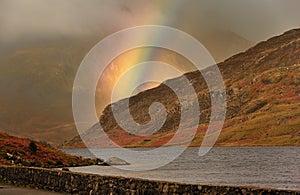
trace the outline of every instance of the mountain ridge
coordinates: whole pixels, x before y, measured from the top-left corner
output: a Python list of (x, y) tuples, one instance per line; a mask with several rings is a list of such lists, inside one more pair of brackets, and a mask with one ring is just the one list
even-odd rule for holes
[[(103, 38), (103, 35), (92, 35), (90, 36), (80, 36), (70, 37), (66, 36), (46, 37), (28, 37), (1, 44), (0, 49), (0, 89), (1, 93), (0, 100), (0, 128), (11, 134), (41, 140), (45, 140), (54, 145), (62, 144), (64, 140), (70, 139), (78, 133), (74, 124), (72, 113), (72, 92), (73, 82), (78, 68), (83, 58), (90, 49)], [(231, 45), (231, 51), (221, 55), (225, 56), (232, 52), (242, 50), (252, 43), (234, 34), (226, 33), (225, 39), (221, 37), (225, 32), (217, 32), (218, 36), (220, 40), (224, 39), (224, 44), (220, 47), (225, 47), (233, 39), (237, 41)], [(211, 53), (218, 55), (222, 49), (212, 46), (208, 42), (207, 47), (211, 49)], [(105, 106), (109, 100), (99, 96), (100, 104)], [(218, 58), (223, 56), (215, 56)]]
[[(300, 77), (300, 29), (293, 29), (282, 34), (271, 38), (258, 44), (244, 52), (237, 54), (218, 64), (219, 69), (223, 76), (226, 88), (227, 100), (227, 110), (225, 124), (216, 145), (300, 145), (300, 93), (299, 89)], [(145, 124), (151, 119), (147, 111), (152, 102), (159, 100), (166, 108), (168, 112), (167, 120), (160, 132), (148, 137), (140, 137), (131, 135), (120, 128), (114, 119), (112, 114), (111, 105), (107, 106), (100, 118), (101, 125), (108, 135), (114, 142), (123, 147), (158, 147), (167, 142), (174, 134), (180, 118), (178, 111), (178, 106), (176, 98), (168, 88), (162, 84), (155, 88), (140, 93), (130, 98), (130, 106), (132, 117), (139, 123)], [(199, 146), (207, 129), (207, 124), (210, 114), (210, 103), (207, 86), (205, 86), (203, 78), (199, 71), (186, 73), (185, 75), (193, 85), (197, 93), (201, 109), (200, 122), (196, 136), (190, 146)], [(85, 147), (78, 136), (67, 143), (62, 147), (72, 147), (73, 144), (77, 147)], [(167, 82), (175, 82), (181, 79), (179, 77)], [(93, 136), (93, 129), (86, 132)], [(118, 106), (122, 100), (112, 105)], [(209, 67), (203, 73), (209, 72)], [(92, 142), (96, 140), (89, 140)]]

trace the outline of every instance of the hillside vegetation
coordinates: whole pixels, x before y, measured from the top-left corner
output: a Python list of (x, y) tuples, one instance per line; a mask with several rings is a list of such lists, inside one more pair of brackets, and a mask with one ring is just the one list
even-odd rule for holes
[(0, 132), (0, 164), (9, 165), (16, 165), (42, 167), (49, 167), (51, 168), (58, 167), (81, 166), (98, 164), (103, 161), (99, 159), (87, 159), (80, 157), (67, 154), (50, 146), (46, 143), (36, 142), (28, 139), (20, 138), (6, 134), (7, 133)]
[[(227, 103), (227, 110), (225, 123), (220, 136), (217, 141), (217, 145), (236, 146), (261, 145), (265, 146), (284, 145), (300, 146), (300, 29), (295, 29), (260, 43), (244, 52), (236, 55), (226, 60), (218, 65), (223, 77), (226, 89)], [(124, 99), (106, 107), (100, 118), (100, 123), (108, 136), (116, 143), (122, 146), (129, 147), (157, 147), (167, 142), (175, 133), (179, 123), (180, 115), (178, 99), (174, 93), (166, 85), (162, 84), (156, 88), (142, 92), (137, 95), (130, 98), (130, 110), (133, 117), (137, 122), (144, 124), (150, 121), (150, 117), (148, 113), (149, 106), (156, 101), (161, 102), (167, 109), (167, 119), (162, 128), (154, 134), (149, 136), (136, 136), (121, 129), (113, 117), (111, 106), (120, 107), (124, 104)], [(196, 71), (184, 74), (192, 84), (197, 94), (201, 110), (201, 115), (198, 130), (191, 146), (200, 146), (206, 131), (210, 115), (210, 98), (206, 84), (200, 72)], [(83, 135), (89, 140), (90, 144), (96, 147), (101, 147), (101, 140), (105, 142), (104, 135), (96, 133), (99, 128), (97, 124)], [(78, 135), (64, 145), (64, 147), (85, 147)], [(179, 86), (181, 77), (167, 81)], [(209, 74), (210, 68), (203, 70), (203, 74)], [(195, 116), (191, 116), (191, 121)], [(124, 118), (125, 123), (128, 119)]]
[[(90, 35), (92, 36), (66, 37), (50, 37), (46, 39), (37, 38), (32, 40), (19, 40), (8, 45), (1, 45), (0, 52), (0, 129), (12, 134), (46, 141), (52, 144), (57, 145), (77, 135), (72, 113), (72, 91), (73, 83), (77, 69), (84, 57), (91, 48), (101, 40), (104, 36)], [(200, 39), (205, 39), (205, 45), (217, 60), (223, 59), (248, 47), (253, 43), (231, 32), (220, 31), (199, 36)], [(100, 110), (110, 102), (110, 96), (102, 97), (107, 92), (101, 92), (101, 96), (97, 102), (101, 106)], [(173, 60), (174, 56), (167, 56), (169, 62)], [(114, 77), (115, 72), (110, 76)], [(120, 66), (124, 65), (121, 61)]]

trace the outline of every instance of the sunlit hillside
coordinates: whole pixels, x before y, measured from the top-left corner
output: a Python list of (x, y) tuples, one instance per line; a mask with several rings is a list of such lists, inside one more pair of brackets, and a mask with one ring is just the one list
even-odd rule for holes
[[(72, 91), (73, 83), (77, 69), (86, 54), (101, 38), (95, 36), (93, 37), (59, 38), (54, 38), (47, 40), (22, 40), (6, 46), (1, 45), (0, 66), (0, 88), (1, 92), (0, 101), (0, 128), (10, 133), (17, 135), (45, 140), (53, 144), (58, 144), (75, 136), (77, 132), (74, 125), (72, 113)], [(187, 64), (185, 59), (181, 59), (175, 55), (162, 52), (156, 52), (155, 56), (146, 58), (142, 53), (143, 49), (139, 51), (130, 51), (115, 59), (115, 62), (109, 65), (106, 72), (103, 76), (104, 80), (103, 85), (99, 84), (97, 96), (95, 99), (99, 116), (106, 105), (110, 103), (111, 91), (116, 81), (121, 74), (131, 66), (143, 60), (161, 60), (179, 67), (184, 71), (188, 71), (192, 69), (181, 64)], [(205, 45), (216, 59), (223, 59), (238, 51), (245, 49), (252, 43), (235, 34), (226, 32), (215, 32), (215, 34), (209, 35), (201, 35), (202, 38), (206, 40)], [(211, 42), (217, 33), (220, 41)], [(229, 47), (233, 49), (223, 49)]]
[[(300, 46), (299, 48), (300, 29), (295, 29), (287, 32), (281, 35), (260, 43), (246, 51), (236, 55), (219, 64), (218, 65), (223, 77), (226, 89), (227, 107), (225, 124), (216, 145), (300, 145), (300, 93), (299, 89), (300, 81)], [(137, 146), (150, 147), (159, 146), (166, 143), (172, 138), (178, 127), (180, 120), (180, 106), (177, 96), (165, 84), (156, 87), (129, 98), (130, 111), (134, 120), (139, 123), (144, 124), (150, 122), (149, 107), (153, 102), (161, 102), (166, 107), (167, 113), (167, 118), (161, 129), (153, 135), (145, 136), (136, 136), (123, 130), (116, 121), (112, 112), (112, 106), (124, 114), (123, 108), (125, 100), (114, 103), (106, 107), (100, 118), (100, 123), (103, 128), (111, 139), (116, 143), (122, 146), (132, 147)], [(200, 121), (198, 131), (191, 145), (192, 146), (200, 146), (207, 128), (211, 111), (210, 98), (207, 85), (199, 72), (195, 71), (184, 74), (192, 83), (197, 94), (201, 110)], [(99, 134), (99, 126), (95, 125), (84, 134), (85, 141), (96, 147), (100, 147), (106, 143), (105, 134)], [(80, 137), (76, 137), (64, 145), (69, 147), (76, 146), (76, 147), (83, 146)], [(181, 77), (167, 81), (178, 87), (174, 90), (186, 90), (181, 88)], [(210, 74), (211, 68), (207, 68), (201, 74)], [(129, 118), (123, 118), (123, 123), (128, 123)], [(220, 95), (217, 91), (212, 91), (211, 94)], [(190, 116), (190, 120), (194, 120), (197, 116)], [(182, 123), (189, 123), (190, 121), (182, 121)]]

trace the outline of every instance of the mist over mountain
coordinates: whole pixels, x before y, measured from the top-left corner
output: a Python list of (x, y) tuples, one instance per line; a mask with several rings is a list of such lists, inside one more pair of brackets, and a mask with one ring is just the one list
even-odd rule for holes
[[(218, 65), (223, 77), (226, 89), (227, 103), (227, 108), (225, 124), (216, 145), (300, 145), (300, 93), (299, 89), (300, 81), (300, 29), (295, 29), (260, 43), (246, 51), (233, 56)], [(167, 118), (158, 132), (147, 136), (138, 136), (133, 133), (124, 131), (116, 121), (112, 110), (118, 110), (120, 116), (126, 116), (124, 108), (126, 100), (121, 100), (106, 107), (97, 124), (85, 132), (82, 136), (89, 147), (106, 147), (107, 139), (104, 133), (100, 131), (100, 124), (109, 138), (122, 147), (158, 147), (168, 142), (175, 134), (180, 122), (188, 124), (199, 116), (190, 116), (189, 121), (180, 121), (181, 113), (178, 98), (167, 85), (162, 84), (157, 87), (140, 93), (129, 98), (130, 112), (134, 120), (141, 124), (146, 124), (150, 121), (149, 108), (152, 103), (159, 102), (163, 104), (167, 111)], [(193, 71), (185, 74), (196, 91), (201, 110), (198, 131), (190, 146), (200, 146), (207, 129), (211, 112), (210, 95), (218, 96), (223, 95), (217, 91), (209, 91), (205, 81), (199, 71)], [(78, 135), (63, 145), (66, 147), (85, 147)], [(174, 79), (165, 81), (177, 87), (175, 91), (187, 89), (181, 87), (182, 76)], [(211, 66), (202, 71), (203, 75), (211, 74)], [(129, 117), (121, 118), (123, 124), (129, 123)], [(185, 99), (188, 99), (190, 95), (187, 91)], [(147, 129), (141, 130), (147, 132)]]
[[(72, 91), (73, 83), (77, 69), (86, 53), (103, 38), (97, 36), (83, 36), (79, 37), (54, 37), (50, 39), (32, 40), (34, 39), (25, 40), (11, 45), (3, 50), (0, 56), (0, 89), (2, 93), (0, 100), (2, 103), (0, 110), (0, 128), (10, 133), (27, 137), (33, 137), (55, 143), (61, 143), (77, 134), (72, 117)], [(211, 52), (216, 59), (222, 59), (249, 47), (252, 43), (230, 32), (216, 31), (212, 34), (204, 34), (202, 38), (205, 42), (206, 46)], [(110, 91), (107, 91), (107, 83), (97, 99), (99, 114), (106, 105), (110, 103)], [(167, 61), (178, 64), (181, 61), (175, 56), (162, 54), (157, 60), (165, 59)], [(121, 67), (124, 66), (123, 61), (114, 63)], [(117, 74), (113, 72), (106, 77), (110, 77)], [(214, 39), (217, 33), (218, 38)]]
[(291, 0), (287, 3), (277, 0), (271, 2), (255, 0), (244, 2), (237, 0), (233, 0), (224, 2), (220, 1), (214, 2), (207, 0), (190, 0), (186, 1), (174, 0), (118, 0), (114, 1), (106, 0), (92, 0), (88, 1), (74, 0), (52, 0), (51, 2), (35, 0), (26, 0), (22, 1), (14, 0), (2, 0), (0, 3), (0, 43), (11, 43), (29, 39), (38, 39), (61, 36), (68, 37), (96, 34), (103, 37), (111, 33), (126, 27), (149, 24), (165, 25), (177, 28), (193, 35), (206, 30), (217, 29), (230, 31), (251, 41), (260, 41), (291, 28), (299, 26), (299, 13), (296, 8), (300, 6), (298, 0)]
[[(29, 0), (20, 1), (16, 0), (1, 0), (0, 5), (0, 99), (0, 129), (18, 135), (26, 137), (32, 137), (58, 144), (77, 135), (72, 114), (71, 102), (73, 81), (77, 70), (83, 58), (92, 47), (101, 40), (112, 33), (125, 28), (141, 25), (165, 25), (183, 30), (198, 39), (209, 51), (217, 62), (221, 62), (231, 56), (247, 49), (259, 41), (299, 26), (299, 13), (297, 9), (299, 2), (295, 0), (284, 3), (280, 0), (276, 0), (271, 3), (257, 0), (246, 2), (235, 0), (228, 2), (214, 2), (207, 0), (194, 1), (166, 0), (153, 0), (149, 1), (131, 0), (100, 0), (83, 1), (79, 0), (53, 0), (49, 1)], [(113, 81), (105, 88), (97, 88), (100, 92), (95, 99), (99, 117), (103, 110), (110, 102), (110, 91)], [(185, 66), (182, 60), (174, 56), (161, 53), (156, 59), (174, 63), (179, 66)], [(115, 63), (122, 69), (125, 59)], [(116, 74), (112, 72), (107, 78), (116, 80)]]
[(65, 139), (59, 136), (69, 137), (77, 133), (72, 124), (71, 99), (72, 89), (74, 77), (78, 66), (82, 58), (94, 43), (89, 40), (78, 41), (68, 40), (60, 40), (48, 42), (36, 43), (15, 51), (8, 53), (0, 58), (0, 88), (1, 92), (0, 100), (1, 104), (0, 113), (0, 128), (11, 133), (27, 137), (32, 137), (44, 140), (59, 142)]

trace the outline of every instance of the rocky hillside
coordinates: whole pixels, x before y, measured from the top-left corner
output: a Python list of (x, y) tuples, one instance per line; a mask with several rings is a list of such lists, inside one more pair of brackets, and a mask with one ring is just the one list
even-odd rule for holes
[[(223, 77), (226, 89), (227, 101), (227, 107), (226, 120), (222, 131), (216, 145), (300, 145), (300, 29), (295, 29), (260, 43), (244, 52), (236, 55), (226, 60), (218, 65)], [(160, 131), (150, 136), (135, 136), (122, 130), (116, 122), (113, 116), (111, 109), (112, 105), (107, 106), (100, 118), (101, 125), (112, 140), (121, 146), (132, 147), (140, 146), (145, 147), (159, 146), (169, 140), (175, 133), (179, 122), (180, 116), (178, 100), (176, 96), (166, 85), (163, 84), (156, 88), (148, 90), (130, 98), (130, 110), (133, 117), (137, 122), (144, 124), (150, 120), (148, 113), (149, 105), (156, 101), (163, 103), (167, 110), (167, 119)], [(206, 131), (210, 113), (210, 98), (207, 87), (203, 78), (199, 72), (195, 71), (184, 75), (189, 79), (196, 91), (201, 109), (201, 116), (198, 131), (191, 145), (192, 146), (199, 146)], [(65, 143), (65, 147), (84, 147), (79, 136), (77, 136), (70, 141)], [(101, 138), (104, 135), (94, 135), (99, 125), (96, 125), (88, 130), (84, 136), (93, 138), (97, 136)], [(121, 107), (124, 101), (122, 100), (113, 104), (114, 107)], [(180, 77), (166, 82), (180, 83)], [(95, 142), (95, 147), (100, 146), (99, 140), (97, 141), (90, 139)], [(209, 67), (204, 72), (204, 74), (209, 74)]]
[[(20, 48), (11, 49), (2, 56), (0, 52), (0, 89), (1, 93), (0, 100), (0, 128), (8, 133), (24, 137), (28, 137), (40, 140), (45, 140), (54, 145), (58, 144), (77, 135), (77, 132), (74, 124), (72, 112), (72, 91), (73, 83), (77, 69), (84, 56), (100, 39), (95, 37), (81, 37), (77, 40), (73, 39), (57, 39), (31, 44), (27, 43)], [(110, 99), (110, 96), (106, 98), (104, 94), (110, 94), (106, 91), (109, 85), (107, 83), (104, 87), (99, 89), (102, 93), (97, 102), (100, 108), (100, 113)], [(108, 80), (114, 80), (118, 75), (115, 67), (111, 67), (114, 71), (110, 72)], [(118, 65), (124, 64), (123, 59), (113, 62)], [(170, 57), (169, 61), (177, 61)]]
[[(20, 40), (14, 43), (8, 45), (0, 44), (0, 89), (1, 93), (0, 100), (0, 128), (9, 133), (17, 135), (41, 140), (45, 140), (53, 144), (58, 144), (77, 135), (72, 113), (72, 89), (73, 83), (77, 69), (86, 53), (97, 43), (101, 40), (101, 37), (95, 35), (84, 37), (52, 37), (48, 39)], [(215, 32), (212, 34), (202, 35), (198, 38), (208, 40), (204, 43), (217, 60), (222, 59), (249, 47), (253, 43), (233, 33), (229, 32)], [(104, 98), (103, 93), (99, 101), (98, 100), (100, 113), (104, 106), (108, 104), (110, 97)], [(172, 57), (168, 61), (174, 61)], [(214, 37), (218, 37), (217, 41)], [(113, 75), (119, 76), (115, 73)]]
[(43, 142), (36, 142), (31, 140), (20, 138), (6, 134), (7, 133), (0, 132), (0, 164), (11, 165), (31, 166), (40, 167), (49, 167), (51, 168), (56, 167), (75, 166), (92, 165), (101, 163), (103, 161), (99, 159), (85, 159), (81, 157), (69, 155), (48, 145), (47, 143)]

